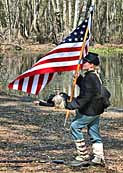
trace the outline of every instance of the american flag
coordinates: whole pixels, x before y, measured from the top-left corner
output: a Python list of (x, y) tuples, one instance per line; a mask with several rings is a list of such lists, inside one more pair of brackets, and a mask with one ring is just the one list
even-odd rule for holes
[(89, 17), (90, 18), (85, 19), (73, 32), (69, 34), (69, 36), (64, 39), (59, 45), (44, 56), (40, 58), (40, 60), (36, 63), (28, 70), (22, 74), (20, 75), (8, 85), (9, 89), (11, 89), (20, 90), (30, 94), (31, 93), (36, 95), (52, 80), (57, 73), (57, 72), (61, 72), (68, 71), (76, 70), (78, 62), (79, 62), (80, 53), (84, 38), (87, 26), (89, 30), (85, 45), (84, 51), (83, 53), (83, 57), (88, 54), (88, 50), (90, 37), (91, 33), (90, 34), (91, 20), (91, 13)]

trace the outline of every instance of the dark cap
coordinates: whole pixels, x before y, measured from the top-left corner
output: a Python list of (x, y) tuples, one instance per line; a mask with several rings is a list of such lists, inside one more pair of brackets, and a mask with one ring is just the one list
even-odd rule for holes
[(99, 55), (95, 53), (89, 52), (88, 55), (86, 55), (83, 59), (83, 63), (87, 62), (90, 63), (94, 64), (95, 65), (99, 65), (100, 64)]

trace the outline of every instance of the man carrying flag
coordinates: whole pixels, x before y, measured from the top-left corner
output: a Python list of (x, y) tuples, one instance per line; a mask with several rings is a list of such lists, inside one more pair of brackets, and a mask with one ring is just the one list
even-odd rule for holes
[[(100, 92), (100, 86), (101, 84), (97, 74), (96, 75), (95, 68), (99, 64), (99, 60), (98, 55), (91, 53), (88, 54), (88, 50), (90, 38), (91, 34), (90, 35), (91, 21), (91, 13), (89, 18), (85, 19), (72, 33), (61, 42), (58, 46), (43, 57), (41, 57), (39, 61), (35, 64), (34, 64), (32, 68), (28, 70), (19, 76), (7, 86), (11, 89), (20, 90), (28, 93), (37, 94), (51, 81), (57, 72), (60, 72), (76, 70), (79, 63), (79, 69), (81, 69), (83, 64), (83, 69), (87, 71), (84, 77), (80, 76), (78, 77), (77, 82), (80, 88), (80, 94), (77, 98), (70, 102), (67, 106), (68, 109), (77, 109), (76, 113), (77, 113), (75, 120), (71, 123), (71, 130), (72, 136), (75, 142), (78, 154), (74, 162), (71, 163), (74, 165), (78, 165), (85, 161), (89, 159), (89, 155), (88, 155), (85, 143), (81, 129), (86, 126), (88, 127), (89, 133), (91, 137), (93, 151), (94, 157), (92, 162), (96, 164), (104, 164), (103, 144), (99, 132), (99, 114), (103, 112), (103, 111), (99, 104), (95, 111), (94, 106), (96, 102), (94, 98), (95, 98), (96, 94)], [(84, 59), (84, 64), (82, 63)]]
[[(102, 83), (98, 73), (97, 72), (97, 68), (100, 63), (99, 59), (98, 54), (93, 53), (89, 52), (88, 55), (83, 58), (83, 70), (85, 71), (84, 76), (84, 77), (80, 75), (77, 79), (77, 83), (75, 83), (79, 86), (80, 90), (80, 93), (78, 97), (73, 99), (70, 103), (67, 104), (66, 108), (72, 110), (76, 110), (76, 115), (74, 119), (71, 124), (71, 127), (70, 127), (73, 140), (74, 140), (78, 155), (76, 157), (70, 164), (73, 166), (77, 166), (85, 164), (100, 165), (104, 166), (105, 162), (104, 158), (103, 145), (99, 130), (99, 124), (100, 114), (104, 112), (103, 101), (102, 103), (101, 92), (101, 87)], [(92, 146), (93, 153), (93, 157), (91, 159), (88, 153), (84, 138), (84, 136), (82, 132), (83, 127), (84, 128), (87, 127), (88, 133), (89, 134)]]

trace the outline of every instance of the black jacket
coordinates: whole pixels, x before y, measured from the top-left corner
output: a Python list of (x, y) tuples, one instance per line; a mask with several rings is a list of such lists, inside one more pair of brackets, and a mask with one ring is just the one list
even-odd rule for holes
[(101, 95), (100, 97), (101, 89), (101, 85), (100, 81), (98, 77), (94, 72), (95, 71), (89, 71), (87, 72), (86, 72), (84, 77), (83, 77), (80, 75), (77, 80), (77, 84), (80, 88), (80, 93), (78, 97), (73, 99), (73, 101), (69, 103), (68, 102), (67, 108), (72, 110), (73, 109), (78, 109), (80, 113), (84, 114), (89, 116), (98, 115), (104, 112), (104, 109), (102, 104)]

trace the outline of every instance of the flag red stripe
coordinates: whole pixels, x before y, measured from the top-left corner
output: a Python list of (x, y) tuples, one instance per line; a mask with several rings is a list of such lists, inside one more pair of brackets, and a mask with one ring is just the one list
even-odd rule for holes
[[(67, 71), (67, 70), (66, 68), (68, 68), (68, 72), (69, 71), (72, 70), (77, 70), (73, 68), (75, 67), (70, 68), (70, 66), (74, 66), (75, 65), (71, 65), (67, 64), (66, 66), (55, 67), (51, 66), (53, 67), (49, 66), (51, 67), (46, 67), (39, 69), (36, 70), (36, 69), (32, 71), (25, 73), (24, 73), (16, 78), (16, 80), (20, 79), (24, 77), (27, 77), (38, 74), (45, 74), (46, 72), (49, 73), (59, 72), (58, 70), (57, 72), (57, 70), (62, 69), (62, 70), (60, 70), (60, 72), (63, 71), (65, 70), (63, 69), (66, 69), (65, 72), (66, 71)], [(62, 63), (61, 60), (60, 62)], [(65, 62), (67, 62), (66, 60)], [(68, 62), (70, 62), (69, 60)]]
[(27, 77), (38, 74), (44, 74), (46, 71), (47, 73), (60, 72), (67, 71), (76, 70), (77, 65), (73, 65), (69, 66), (65, 66), (55, 67), (51, 67), (43, 69), (37, 70), (30, 72), (29, 72), (25, 74), (24, 74), (16, 79), (16, 80), (20, 79), (24, 77), (24, 78)]
[(62, 52), (60, 53), (65, 52), (69, 52), (80, 51), (81, 49), (81, 47), (70, 47), (66, 48), (57, 48), (51, 51), (44, 56), (50, 55), (55, 53), (59, 53)]
[(25, 92), (30, 93), (31, 91), (32, 86), (33, 82), (34, 76), (30, 76), (28, 83), (27, 91)]
[(54, 75), (54, 73), (50, 73), (48, 79), (47, 84), (51, 81)]
[[(39, 60), (41, 60), (45, 57), (49, 55), (57, 53), (70, 52), (80, 51), (81, 49), (81, 47), (71, 47), (67, 48), (59, 48), (52, 51), (51, 51), (44, 56), (42, 57), (38, 57), (42, 59)], [(32, 66), (36, 66), (38, 62), (37, 63)]]
[(36, 91), (36, 96), (38, 94), (41, 88), (44, 78), (44, 74), (43, 74), (39, 76), (39, 79)]
[(18, 89), (18, 90), (22, 90), (22, 89), (24, 78), (23, 78), (19, 80)]
[(8, 87), (9, 89), (13, 89), (13, 87), (14, 81), (10, 83), (9, 83)]

